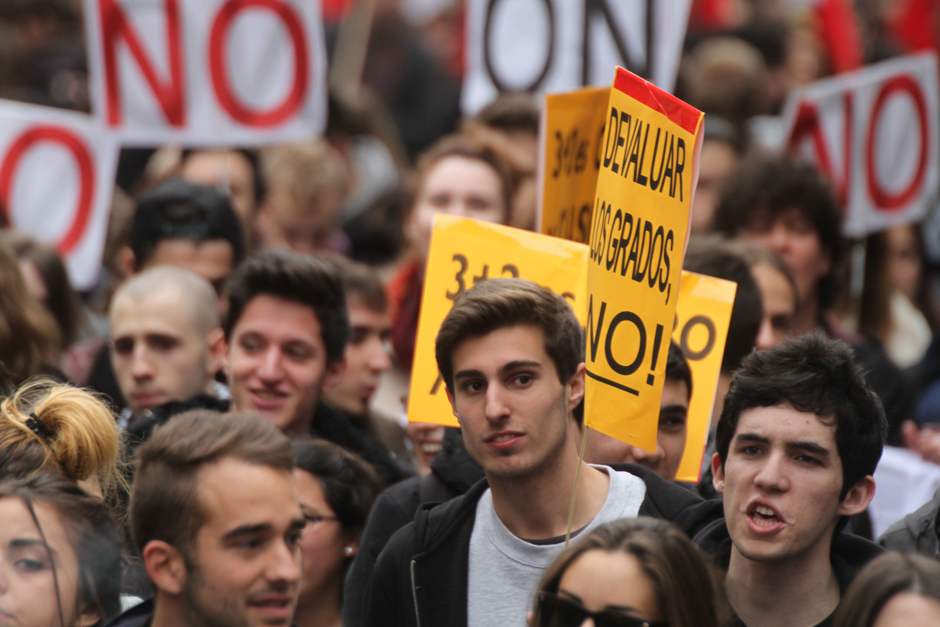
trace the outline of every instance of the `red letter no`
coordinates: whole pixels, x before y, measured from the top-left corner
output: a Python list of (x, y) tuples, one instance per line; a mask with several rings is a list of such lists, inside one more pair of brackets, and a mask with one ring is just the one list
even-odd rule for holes
[(94, 195), (95, 171), (93, 159), (83, 141), (71, 130), (62, 127), (42, 125), (30, 128), (13, 141), (0, 167), (0, 200), (9, 218), (11, 213), (9, 203), (11, 187), (16, 169), (20, 159), (26, 151), (36, 143), (42, 141), (58, 142), (70, 151), (76, 160), (79, 172), (79, 192), (77, 209), (69, 229), (57, 245), (61, 252), (68, 254), (83, 236), (91, 213)]
[[(212, 25), (209, 43), (210, 71), (213, 85), (218, 101), (234, 120), (249, 126), (264, 127), (277, 125), (292, 116), (302, 104), (306, 95), (308, 84), (308, 47), (301, 21), (292, 8), (280, 0), (229, 0), (220, 9)], [(285, 25), (293, 43), (294, 57), (294, 77), (291, 89), (282, 103), (266, 111), (253, 110), (237, 99), (228, 80), (226, 69), (225, 45), (229, 28), (237, 12), (250, 7), (265, 8), (276, 14)]]
[(125, 42), (154, 94), (170, 125), (181, 127), (185, 125), (183, 67), (178, 0), (166, 0), (166, 23), (170, 78), (168, 83), (161, 81), (142, 45), (138, 35), (131, 27), (124, 13), (115, 0), (98, 0), (101, 19), (102, 45), (105, 69), (105, 81), (108, 123), (112, 126), (120, 126), (123, 119), (120, 96), (119, 72), (117, 67), (116, 48), (119, 38)]

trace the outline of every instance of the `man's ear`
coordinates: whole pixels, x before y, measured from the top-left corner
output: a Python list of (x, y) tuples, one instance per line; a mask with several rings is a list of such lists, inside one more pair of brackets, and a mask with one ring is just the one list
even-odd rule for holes
[(214, 377), (225, 366), (226, 358), (226, 344), (222, 328), (217, 327), (207, 334), (206, 339), (209, 353), (207, 363), (207, 371), (210, 377)]
[(575, 372), (569, 380), (567, 384), (568, 389), (567, 392), (568, 410), (571, 411), (579, 404), (584, 397), (585, 391), (585, 380), (586, 366), (583, 362), (578, 365)]
[(164, 541), (153, 540), (144, 547), (142, 557), (147, 575), (156, 589), (171, 595), (180, 595), (185, 587), (186, 571), (185, 560), (179, 551)]
[(322, 388), (322, 392), (326, 392), (336, 386), (341, 380), (346, 368), (346, 359), (345, 354), (342, 357), (328, 366), (324, 378)]
[(849, 490), (839, 507), (839, 514), (842, 516), (851, 516), (860, 513), (866, 509), (874, 496), (875, 490), (875, 482), (872, 476), (868, 475), (859, 481), (853, 486)]
[(125, 245), (118, 250), (117, 257), (117, 267), (121, 275), (121, 280), (123, 281), (137, 273), (136, 266), (137, 261), (134, 252), (130, 247)]
[(455, 417), (460, 421), (460, 418), (457, 412), (455, 399), (449, 387), (445, 383), (445, 392), (448, 400), (452, 408), (452, 411)]
[(712, 482), (716, 491), (723, 494), (725, 479), (720, 457), (717, 452), (713, 454), (711, 461), (711, 466), (713, 475)]

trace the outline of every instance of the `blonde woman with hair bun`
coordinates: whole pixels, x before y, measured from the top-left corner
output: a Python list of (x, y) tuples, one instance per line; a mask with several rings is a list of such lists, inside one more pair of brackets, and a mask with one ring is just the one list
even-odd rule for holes
[(123, 444), (116, 422), (107, 405), (94, 395), (80, 388), (46, 379), (38, 379), (26, 383), (0, 403), (0, 480), (14, 477), (25, 478), (39, 472), (49, 472), (78, 484), (88, 492), (110, 501), (119, 491), (128, 489), (120, 468)]

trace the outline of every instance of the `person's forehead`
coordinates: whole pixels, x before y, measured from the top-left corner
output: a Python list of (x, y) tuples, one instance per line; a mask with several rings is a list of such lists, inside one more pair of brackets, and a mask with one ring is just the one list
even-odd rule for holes
[(795, 442), (812, 442), (836, 452), (835, 434), (836, 428), (834, 419), (822, 418), (814, 413), (800, 411), (788, 404), (767, 407), (753, 407), (742, 411), (739, 417), (734, 437), (739, 437), (743, 434), (761, 436), (776, 444), (784, 445)]
[(7, 497), (0, 499), (0, 549), (6, 550), (11, 540), (24, 540), (42, 542), (44, 535), (46, 543), (64, 559), (73, 559), (75, 554), (68, 537), (63, 519), (55, 509), (41, 502), (33, 501), (33, 510), (42, 528), (41, 535), (26, 504), (18, 497)]
[(687, 406), (690, 400), (690, 396), (688, 386), (685, 380), (677, 378), (671, 378), (667, 377), (664, 382), (663, 390), (661, 398), (661, 405), (664, 407), (670, 405), (682, 404)]
[(223, 239), (210, 239), (199, 242), (178, 238), (160, 240), (155, 246), (144, 268), (146, 269), (160, 265), (171, 265), (188, 270), (212, 282), (216, 281), (230, 273), (234, 269), (235, 258), (234, 247), (230, 241)]
[(347, 309), (351, 327), (368, 327), (372, 329), (382, 330), (391, 328), (392, 324), (391, 317), (387, 311), (378, 311), (366, 305), (361, 299), (355, 298), (349, 298), (347, 301)]
[(210, 531), (213, 535), (220, 536), (240, 527), (269, 524), (280, 527), (289, 525), (292, 520), (301, 515), (292, 476), (285, 470), (259, 464), (254, 464), (231, 457), (224, 458), (202, 466), (199, 470), (196, 494), (204, 520), (202, 529)]
[(546, 352), (542, 330), (536, 326), (526, 325), (518, 325), (509, 327), (502, 327), (481, 335), (468, 337), (455, 345), (452, 354), (453, 365), (455, 373), (464, 368), (478, 369), (489, 368), (497, 369), (508, 363), (516, 361), (531, 361), (552, 365), (552, 360)]
[(313, 307), (300, 302), (262, 293), (255, 296), (249, 300), (233, 327), (233, 336), (250, 333), (266, 336), (273, 340), (284, 341), (296, 340), (322, 344), (321, 327), (317, 314)]
[(196, 326), (191, 309), (185, 302), (180, 292), (168, 289), (146, 295), (139, 299), (126, 294), (118, 295), (110, 312), (111, 333), (113, 337), (129, 334), (161, 334), (185, 337), (197, 337)]

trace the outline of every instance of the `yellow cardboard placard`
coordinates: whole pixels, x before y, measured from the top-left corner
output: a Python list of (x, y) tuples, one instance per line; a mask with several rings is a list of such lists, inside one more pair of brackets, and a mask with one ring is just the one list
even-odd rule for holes
[(592, 209), (602, 157), (601, 150), (610, 92), (610, 88), (599, 88), (587, 88), (567, 93), (547, 95), (545, 99), (545, 110), (542, 120), (540, 155), (541, 206), (539, 214), (539, 232), (587, 244), (590, 234)]
[(434, 349), (437, 333), (458, 294), (483, 280), (500, 277), (517, 277), (527, 279), (544, 286), (565, 297), (572, 306), (580, 323), (584, 325), (588, 247), (581, 244), (509, 227), (441, 214), (436, 214), (425, 276), (408, 405), (408, 421), (458, 426), (445, 393), (445, 387), (439, 375)]
[(686, 271), (682, 271), (676, 314), (676, 324), (671, 338), (680, 346), (688, 362), (691, 372), (693, 389), (688, 412), (686, 445), (676, 478), (681, 481), (698, 482), (708, 433), (727, 335), (737, 287), (735, 282)]
[(593, 212), (587, 297), (588, 301), (586, 355), (587, 376), (584, 420), (587, 426), (644, 450), (655, 451), (660, 403), (669, 342), (669, 331), (674, 323), (681, 267), (688, 233), (689, 210), (695, 181), (702, 113), (625, 70), (618, 67), (608, 107), (607, 126)]

